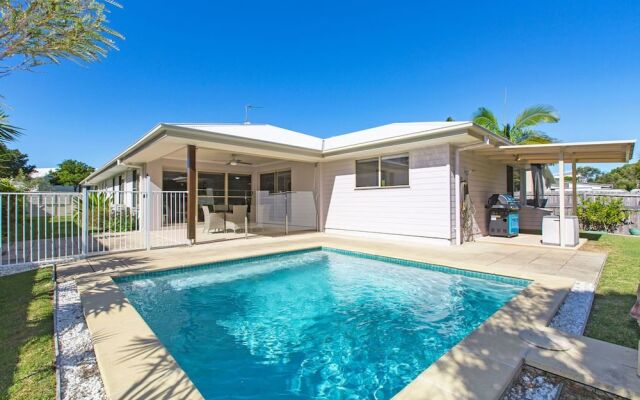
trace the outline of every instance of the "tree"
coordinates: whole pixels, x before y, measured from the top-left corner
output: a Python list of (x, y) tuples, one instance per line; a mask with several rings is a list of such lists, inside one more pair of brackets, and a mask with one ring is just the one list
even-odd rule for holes
[(634, 164), (627, 164), (617, 168), (612, 169), (611, 171), (600, 176), (596, 180), (595, 182), (612, 184), (614, 188), (627, 190), (631, 190), (638, 187), (639, 183), (638, 174), (638, 163)]
[(21, 172), (26, 176), (30, 175), (37, 168), (33, 165), (30, 165), (28, 159), (28, 155), (23, 153), (16, 149), (8, 149), (4, 143), (0, 142), (0, 178), (12, 178), (17, 176)]
[[(556, 141), (544, 133), (534, 128), (541, 123), (556, 123), (560, 120), (553, 106), (538, 105), (525, 108), (517, 117), (513, 124), (509, 123), (503, 124), (499, 123), (497, 119), (491, 110), (485, 107), (481, 107), (472, 115), (472, 121), (476, 124), (481, 126), (498, 135), (504, 137), (515, 144), (525, 145), (530, 144), (547, 144)], [(545, 182), (545, 186), (549, 187), (554, 181), (553, 175), (547, 165), (542, 170)]]
[(57, 185), (73, 186), (76, 191), (78, 190), (80, 182), (92, 173), (95, 169), (85, 163), (75, 160), (68, 159), (59, 164), (57, 169), (49, 174), (51, 183)]
[(473, 115), (472, 119), (474, 123), (483, 127), (497, 134), (506, 138), (515, 144), (542, 144), (551, 143), (555, 140), (539, 130), (535, 129), (536, 126), (543, 123), (556, 123), (560, 120), (553, 106), (537, 105), (525, 109), (517, 116), (514, 123), (500, 124), (492, 111), (485, 107), (480, 107)]
[(604, 173), (601, 170), (595, 167), (587, 166), (576, 167), (576, 174), (583, 178), (585, 182), (592, 183), (590, 182), (595, 182), (596, 179)]
[[(30, 70), (44, 64), (58, 63), (64, 59), (83, 62), (95, 62), (106, 56), (109, 50), (117, 49), (114, 38), (124, 39), (122, 35), (108, 27), (108, 10), (103, 2), (96, 0), (0, 0), (0, 77), (4, 77), (16, 70)], [(0, 142), (12, 141), (21, 133), (19, 129), (7, 123), (7, 114), (0, 109)], [(122, 7), (112, 0), (103, 1), (116, 7)]]

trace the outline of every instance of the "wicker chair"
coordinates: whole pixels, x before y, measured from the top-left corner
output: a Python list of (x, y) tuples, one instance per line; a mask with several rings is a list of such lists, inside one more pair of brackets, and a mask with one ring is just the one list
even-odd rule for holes
[(203, 232), (220, 231), (225, 231), (225, 224), (223, 215), (219, 213), (211, 213), (207, 205), (203, 205), (202, 208), (204, 216), (204, 227)]

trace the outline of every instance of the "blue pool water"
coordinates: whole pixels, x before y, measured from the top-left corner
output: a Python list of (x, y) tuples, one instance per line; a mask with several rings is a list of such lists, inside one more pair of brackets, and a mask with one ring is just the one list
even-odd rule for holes
[(316, 249), (156, 273), (118, 279), (118, 284), (134, 306), (207, 399), (276, 399), (294, 398), (317, 399), (389, 399), (526, 286), (526, 281), (468, 272), (413, 262), (360, 255), (329, 249)]

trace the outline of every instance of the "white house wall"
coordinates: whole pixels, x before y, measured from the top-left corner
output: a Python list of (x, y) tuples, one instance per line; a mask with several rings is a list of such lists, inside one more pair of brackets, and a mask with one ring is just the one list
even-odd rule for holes
[(452, 240), (451, 211), (451, 161), (449, 144), (417, 149), (410, 151), (409, 187), (395, 188), (355, 189), (355, 159), (343, 160), (323, 163), (322, 168), (322, 200), (325, 232), (329, 232), (373, 236), (384, 235), (404, 240), (416, 239), (425, 241), (449, 244)]

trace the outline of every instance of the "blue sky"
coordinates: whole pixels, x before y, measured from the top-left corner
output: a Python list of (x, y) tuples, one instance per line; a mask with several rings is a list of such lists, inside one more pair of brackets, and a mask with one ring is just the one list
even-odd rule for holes
[(449, 116), (465, 121), (479, 105), (492, 108), (500, 118), (512, 119), (521, 108), (535, 104), (552, 104), (560, 112), (561, 122), (542, 129), (562, 141), (632, 139), (640, 137), (640, 1), (572, 1), (528, 2), (370, 1), (276, 2), (194, 1), (186, 2), (121, 0), (124, 9), (112, 9), (111, 25), (127, 37), (102, 63), (82, 66), (72, 63), (43, 67), (34, 72), (18, 72), (0, 80), (0, 95), (13, 123), (26, 129), (17, 145), (38, 167), (50, 167), (69, 157), (100, 166), (159, 122), (242, 122), (244, 103), (265, 106), (252, 114), (252, 122), (262, 122), (325, 137), (391, 122), (443, 120)]

